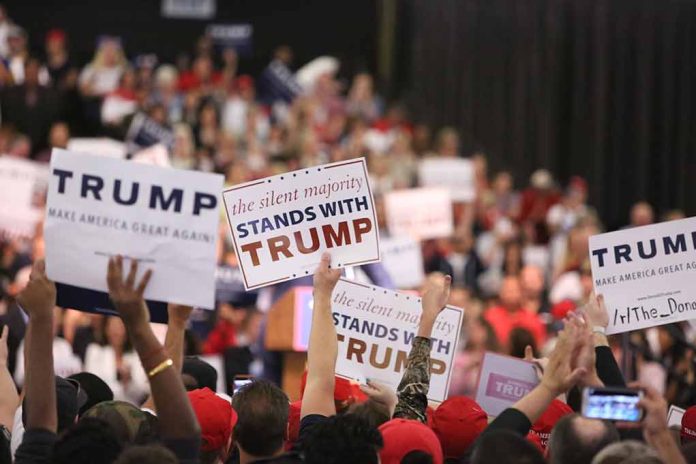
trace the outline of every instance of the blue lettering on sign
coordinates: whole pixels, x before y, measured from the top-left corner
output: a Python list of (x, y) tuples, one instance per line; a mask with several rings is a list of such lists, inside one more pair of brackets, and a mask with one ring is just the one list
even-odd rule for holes
[[(155, 210), (170, 211), (181, 213), (184, 201), (184, 190), (179, 188), (166, 189), (162, 186), (152, 184), (146, 194), (148, 208)], [(89, 174), (82, 174), (79, 180), (79, 187), (80, 197), (102, 201), (110, 195), (105, 193), (106, 182), (101, 176)], [(127, 206), (135, 204), (140, 196), (140, 182), (131, 182), (129, 187), (121, 179), (115, 179), (111, 191), (111, 197), (116, 204)], [(192, 215), (198, 216), (205, 210), (213, 210), (217, 208), (218, 201), (217, 196), (209, 193), (195, 191), (193, 195)], [(58, 178), (58, 184), (57, 193), (65, 194), (68, 184), (75, 177), (73, 172), (61, 169), (54, 168), (51, 173)]]
[(690, 232), (691, 240), (689, 244), (687, 240), (688, 233), (680, 233), (673, 236), (664, 236), (657, 239), (652, 239), (645, 241), (639, 241), (633, 246), (630, 244), (619, 244), (609, 248), (600, 248), (592, 250), (591, 254), (596, 260), (600, 268), (605, 266), (608, 259), (613, 260), (615, 264), (619, 264), (632, 262), (636, 259), (646, 260), (651, 259), (657, 256), (659, 252), (667, 256), (692, 251), (696, 251), (696, 231)]

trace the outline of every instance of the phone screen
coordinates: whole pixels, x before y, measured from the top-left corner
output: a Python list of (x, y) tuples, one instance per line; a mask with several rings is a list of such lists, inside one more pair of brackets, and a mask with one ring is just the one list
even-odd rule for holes
[(253, 382), (253, 378), (250, 376), (243, 376), (239, 375), (241, 376), (235, 376), (233, 383), (234, 387), (234, 392), (236, 392), (241, 388)]
[(637, 406), (642, 397), (641, 392), (636, 390), (618, 389), (598, 389), (588, 388), (584, 390), (583, 401), (583, 416), (590, 418), (608, 420), (636, 422), (640, 421), (642, 416), (642, 410)]

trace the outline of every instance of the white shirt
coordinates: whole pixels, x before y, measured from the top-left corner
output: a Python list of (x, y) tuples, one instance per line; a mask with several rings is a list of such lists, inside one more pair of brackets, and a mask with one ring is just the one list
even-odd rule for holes
[[(73, 353), (72, 346), (64, 339), (56, 337), (53, 340), (54, 371), (57, 376), (66, 377), (82, 371), (82, 363), (79, 357)], [(24, 339), (18, 349), (16, 366), (14, 376), (15, 381), (18, 386), (22, 387), (25, 378), (24, 355)]]

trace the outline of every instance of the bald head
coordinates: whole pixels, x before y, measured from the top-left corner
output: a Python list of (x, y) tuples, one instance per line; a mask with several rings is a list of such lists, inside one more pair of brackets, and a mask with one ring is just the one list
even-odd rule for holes
[(550, 464), (590, 464), (595, 455), (610, 444), (619, 441), (619, 435), (613, 424), (594, 419), (589, 419), (576, 414), (572, 414), (564, 417), (557, 423), (551, 434), (548, 447)]

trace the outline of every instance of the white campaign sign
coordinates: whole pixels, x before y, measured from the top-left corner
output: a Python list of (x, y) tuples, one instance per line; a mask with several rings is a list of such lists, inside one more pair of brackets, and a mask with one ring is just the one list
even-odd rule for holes
[(402, 237), (386, 238), (382, 237), (380, 247), (381, 255), (382, 259), (381, 263), (386, 269), (397, 288), (406, 289), (416, 288), (420, 286), (425, 279), (422, 254), (420, 243), (408, 237)]
[(539, 382), (536, 372), (532, 363), (515, 358), (490, 352), (486, 352), (482, 363), (475, 400), (489, 416), (497, 416), (503, 411), (514, 404), (533, 389)]
[(0, 234), (6, 234), (13, 236), (30, 237), (34, 235), (36, 226), (41, 219), (42, 211), (41, 207), (43, 203), (48, 177), (48, 165), (8, 156), (0, 156)]
[(354, 266), (379, 261), (379, 237), (373, 199), (369, 185), (365, 162), (363, 158), (354, 160), (309, 168), (235, 186), (225, 191), (223, 197), (235, 247), (247, 289), (252, 289), (311, 274), (319, 263), (321, 253), (328, 250), (336, 267)]
[(450, 192), (453, 200), (457, 202), (470, 202), (475, 200), (476, 196), (476, 185), (474, 165), (471, 160), (459, 158), (426, 158), (419, 163), (419, 181), (421, 186), (426, 187), (438, 187), (447, 188)]
[(210, 308), (214, 307), (215, 274), (219, 216), (219, 193), (224, 179), (219, 175), (152, 166), (54, 149), (52, 154), (45, 226), (47, 276), (58, 282), (98, 291), (106, 291), (106, 273), (108, 257), (117, 254), (141, 261), (141, 274), (147, 268), (153, 269), (153, 275), (145, 295), (146, 299)]
[(391, 234), (396, 237), (407, 236), (415, 240), (448, 237), (453, 234), (453, 225), (452, 202), (449, 192), (444, 189), (424, 189), (419, 188), (389, 192), (385, 197), (385, 205), (388, 227)]
[[(414, 336), (417, 332), (422, 310), (420, 300), (417, 296), (341, 279), (334, 290), (332, 300), (332, 310), (339, 341), (336, 374), (363, 383), (368, 379), (374, 379), (387, 385), (395, 390), (402, 378)], [(439, 315), (432, 333), (431, 361), (432, 361), (430, 386), (428, 399), (440, 403), (446, 399), (464, 311), (459, 308), (448, 306)]]
[(590, 257), (595, 291), (604, 296), (609, 316), (608, 334), (614, 334), (692, 319), (696, 319), (696, 234), (696, 217), (597, 235), (590, 237)]

